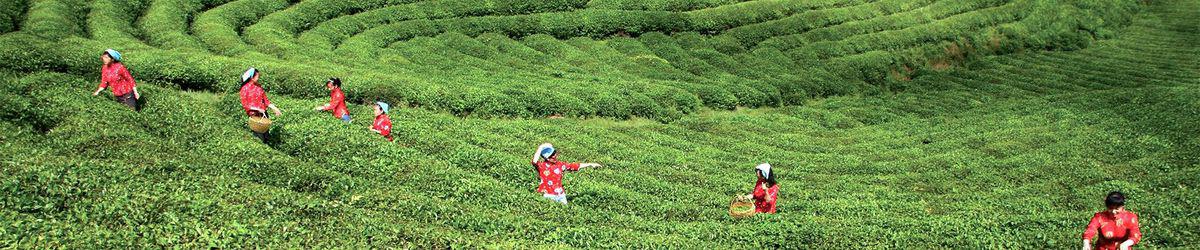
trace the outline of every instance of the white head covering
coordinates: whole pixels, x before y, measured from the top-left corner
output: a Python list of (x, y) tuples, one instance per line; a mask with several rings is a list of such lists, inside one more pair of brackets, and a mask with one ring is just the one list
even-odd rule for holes
[(540, 145), (539, 146), (537, 152), (543, 159), (548, 159), (552, 156), (555, 151), (554, 147), (549, 143), (544, 143)]
[(769, 163), (763, 163), (756, 166), (755, 169), (762, 171), (764, 179), (765, 178), (770, 178), (771, 166)]
[(257, 73), (257, 69), (252, 67), (250, 68), (242, 74), (242, 78), (241, 76), (242, 83), (245, 83), (253, 77)]

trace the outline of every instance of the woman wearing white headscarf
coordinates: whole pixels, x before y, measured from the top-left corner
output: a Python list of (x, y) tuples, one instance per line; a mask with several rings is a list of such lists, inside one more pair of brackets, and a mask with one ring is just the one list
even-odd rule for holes
[(764, 163), (755, 167), (758, 179), (753, 189), (753, 192), (744, 196), (747, 199), (753, 199), (755, 207), (756, 213), (770, 213), (772, 214), (776, 212), (776, 204), (779, 188), (775, 178), (776, 173), (772, 172), (770, 163)]
[[(282, 112), (267, 98), (266, 93), (259, 82), (261, 72), (255, 68), (251, 68), (242, 74), (241, 80), (242, 86), (239, 91), (239, 97), (243, 108), (247, 115), (251, 117), (266, 117), (266, 109), (272, 109), (276, 116), (281, 116)], [(268, 134), (265, 132), (261, 133), (252, 131), (256, 137), (263, 141), (264, 143), (268, 141)]]

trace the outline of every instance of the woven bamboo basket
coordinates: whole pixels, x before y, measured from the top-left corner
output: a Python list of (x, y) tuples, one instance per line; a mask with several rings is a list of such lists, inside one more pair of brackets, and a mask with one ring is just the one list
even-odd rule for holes
[(259, 133), (267, 133), (272, 123), (270, 119), (265, 117), (261, 117), (251, 116), (248, 121), (248, 124), (252, 131)]
[(756, 213), (755, 206), (752, 200), (745, 199), (739, 196), (735, 196), (731, 202), (729, 212), (732, 217), (739, 218), (745, 218), (753, 216)]

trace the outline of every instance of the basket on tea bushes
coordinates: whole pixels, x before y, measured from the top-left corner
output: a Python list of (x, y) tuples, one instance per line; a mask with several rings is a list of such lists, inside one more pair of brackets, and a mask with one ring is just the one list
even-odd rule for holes
[(733, 198), (730, 205), (729, 212), (732, 217), (739, 218), (745, 218), (753, 216), (756, 212), (754, 203), (752, 199), (747, 199), (743, 196), (738, 195)]

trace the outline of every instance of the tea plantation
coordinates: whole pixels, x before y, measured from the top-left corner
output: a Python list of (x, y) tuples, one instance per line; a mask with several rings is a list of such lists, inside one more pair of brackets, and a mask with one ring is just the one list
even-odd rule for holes
[[(0, 0), (0, 248), (453, 248), (926, 249), (1078, 249), (1082, 231), (1108, 191), (1119, 190), (1129, 195), (1128, 208), (1140, 215), (1143, 248), (1192, 248), (1200, 233), (1200, 0), (1147, 1), (1087, 0), (534, 0)], [(564, 179), (570, 206), (551, 202), (535, 192), (538, 176), (529, 164), (530, 154), (542, 141), (556, 144), (566, 161), (600, 162), (605, 167), (568, 173)], [(271, 140), (264, 144), (250, 134), (238, 100), (239, 76), (249, 67), (261, 68), (264, 89), (285, 114), (275, 117)], [(119, 50), (137, 82), (145, 107), (136, 112), (112, 100), (110, 91), (93, 97), (100, 73), (100, 54), (108, 48)], [(755, 180), (754, 165), (771, 162), (781, 184), (777, 213), (738, 219), (727, 214), (732, 196), (749, 192)], [(329, 101), (324, 79), (341, 77), (354, 121), (348, 124), (310, 108)], [(392, 102), (393, 142), (369, 131), (374, 101)]]

